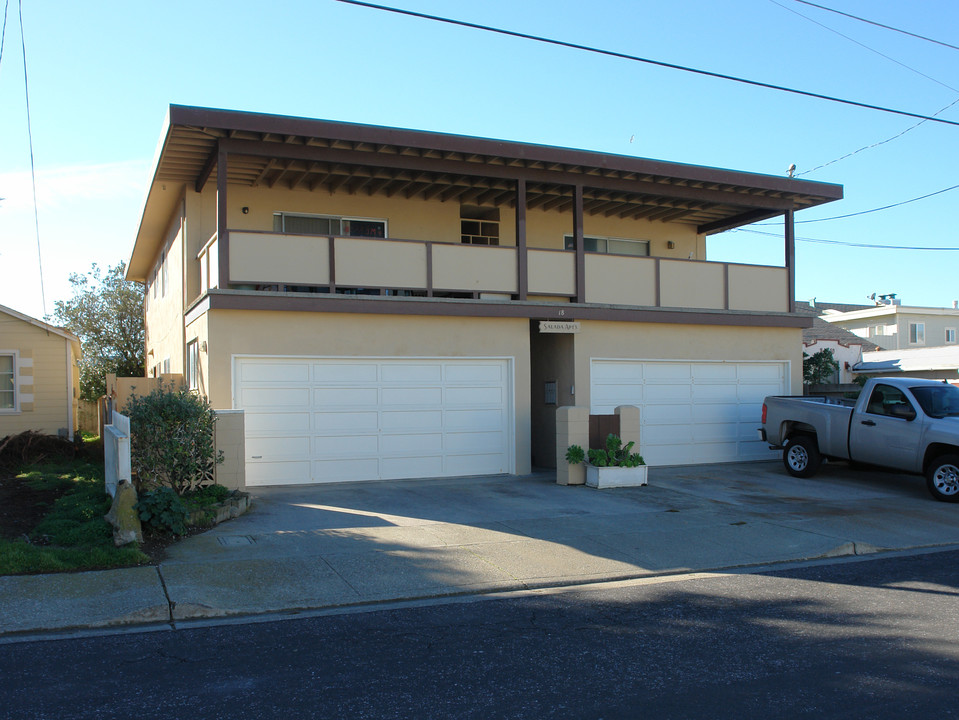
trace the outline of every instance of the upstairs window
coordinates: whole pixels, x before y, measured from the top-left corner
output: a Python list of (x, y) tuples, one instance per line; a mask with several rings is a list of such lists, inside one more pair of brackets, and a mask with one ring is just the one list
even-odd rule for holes
[(274, 213), (274, 231), (293, 234), (350, 237), (387, 238), (387, 221), (382, 219), (283, 213)]
[(16, 384), (16, 358), (14, 353), (0, 353), (0, 411), (14, 411), (17, 409)]
[(909, 323), (909, 343), (916, 345), (924, 345), (925, 341), (925, 332), (924, 323)]
[(498, 208), (487, 208), (471, 206), (461, 206), (460, 214), (461, 222), (461, 243), (466, 244), (499, 246), (500, 242), (500, 213)]
[(956, 328), (946, 328), (945, 333), (945, 344), (956, 344)]
[[(632, 256), (650, 256), (649, 241), (595, 236), (584, 236), (584, 248), (586, 252)], [(574, 239), (572, 235), (564, 236), (566, 250), (574, 250)]]

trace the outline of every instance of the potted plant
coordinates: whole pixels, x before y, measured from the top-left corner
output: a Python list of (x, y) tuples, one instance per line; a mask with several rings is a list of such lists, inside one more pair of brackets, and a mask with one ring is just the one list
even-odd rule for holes
[(622, 440), (614, 434), (609, 434), (606, 439), (605, 449), (591, 449), (586, 452), (578, 445), (569, 446), (566, 456), (567, 463), (576, 464), (586, 461), (586, 485), (598, 488), (623, 487), (646, 485), (648, 481), (647, 476), (648, 467), (640, 454), (631, 452), (635, 442), (630, 442), (623, 446)]

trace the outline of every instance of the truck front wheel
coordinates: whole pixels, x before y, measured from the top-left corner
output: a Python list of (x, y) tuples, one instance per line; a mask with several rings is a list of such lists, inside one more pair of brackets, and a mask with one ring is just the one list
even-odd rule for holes
[(946, 502), (959, 502), (959, 455), (942, 455), (932, 461), (927, 470), (927, 488), (935, 499)]
[(812, 477), (818, 469), (822, 459), (818, 449), (818, 444), (816, 438), (806, 435), (800, 435), (789, 439), (783, 451), (783, 462), (788, 472), (795, 477), (806, 478)]

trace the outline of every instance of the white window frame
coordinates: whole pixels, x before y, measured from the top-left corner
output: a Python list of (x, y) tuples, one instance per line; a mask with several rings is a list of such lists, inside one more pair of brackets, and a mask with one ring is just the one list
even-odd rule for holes
[(199, 341), (195, 338), (188, 342), (186, 348), (186, 380), (188, 389), (192, 391), (199, 391)]
[[(601, 254), (611, 254), (623, 257), (650, 257), (651, 245), (650, 240), (609, 236), (583, 235), (584, 241), (591, 240), (604, 243), (604, 250), (588, 250), (585, 252), (593, 252)], [(609, 253), (608, 250), (609, 241), (613, 241), (639, 244), (645, 246), (646, 252), (642, 255), (637, 255), (617, 253)], [(573, 235), (566, 234), (564, 237), (564, 249), (569, 250), (573, 250)]]
[(947, 327), (945, 330), (945, 344), (956, 344), (956, 328), (951, 327)]
[(12, 360), (13, 407), (0, 407), (0, 414), (19, 414), (20, 410), (19, 373), (19, 354), (17, 350), (4, 350), (0, 349), (0, 357), (10, 357)]
[[(367, 238), (370, 239), (385, 239), (389, 237), (388, 219), (384, 218), (349, 216), (279, 211), (281, 212), (273, 212), (275, 228), (277, 218), (281, 219), (281, 227), (277, 232), (286, 233), (284, 219), (290, 217), (321, 219), (340, 221), (340, 232), (332, 234), (336, 237), (343, 237), (364, 238), (368, 236), (346, 234), (343, 231), (343, 223), (352, 221), (382, 223), (384, 233), (383, 238)], [(326, 236), (325, 234), (316, 235), (320, 237)]]
[(909, 344), (914, 345), (925, 345), (925, 326), (924, 322), (909, 322)]

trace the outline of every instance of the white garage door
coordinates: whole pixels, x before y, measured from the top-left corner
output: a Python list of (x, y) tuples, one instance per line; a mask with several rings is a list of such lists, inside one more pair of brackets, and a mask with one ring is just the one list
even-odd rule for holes
[(235, 359), (234, 407), (245, 410), (247, 485), (264, 485), (512, 473), (512, 403), (509, 359), (351, 359), (245, 357)]
[(784, 362), (690, 362), (622, 360), (591, 360), (591, 413), (610, 414), (617, 405), (634, 405), (640, 408), (641, 436), (641, 452), (649, 465), (664, 465), (772, 459), (777, 455), (758, 439), (763, 399), (767, 396), (787, 392), (788, 364)]

